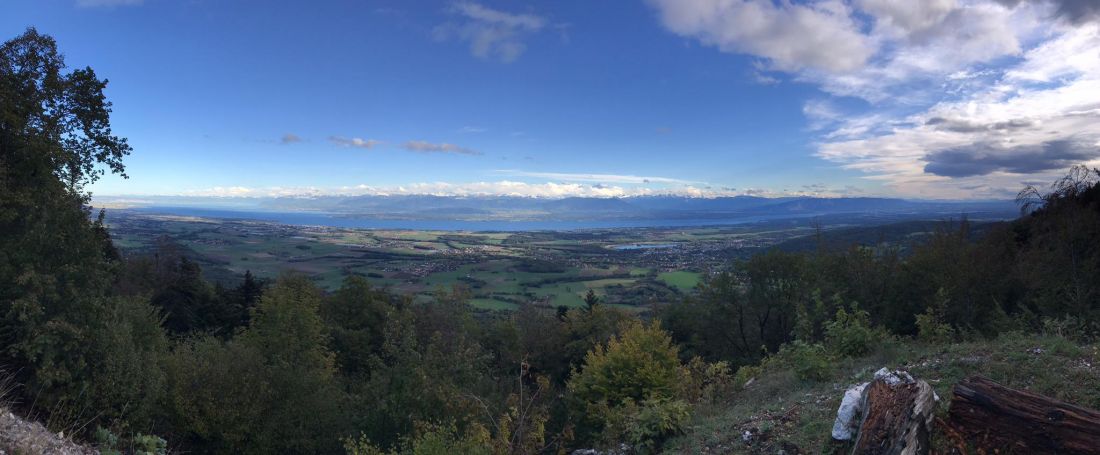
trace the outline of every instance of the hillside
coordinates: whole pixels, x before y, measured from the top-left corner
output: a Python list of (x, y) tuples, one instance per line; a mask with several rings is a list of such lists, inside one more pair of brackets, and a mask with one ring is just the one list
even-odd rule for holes
[[(1008, 386), (1027, 390), (1093, 409), (1100, 409), (1100, 344), (1076, 342), (1056, 334), (1042, 335), (1010, 333), (988, 341), (942, 344), (894, 340), (882, 344), (869, 354), (855, 358), (830, 359), (823, 377), (811, 380), (799, 379), (795, 372), (797, 366), (784, 361), (772, 363), (742, 378), (752, 380), (748, 385), (739, 385), (734, 393), (717, 403), (703, 407), (693, 419), (685, 434), (668, 442), (664, 452), (685, 454), (710, 453), (774, 454), (781, 449), (788, 453), (846, 453), (829, 436), (845, 389), (854, 384), (868, 381), (876, 370), (883, 368), (904, 370), (932, 384), (941, 399), (937, 414), (944, 417), (953, 386), (962, 379), (979, 373)], [(936, 449), (945, 450), (946, 442), (940, 434), (933, 438)]]

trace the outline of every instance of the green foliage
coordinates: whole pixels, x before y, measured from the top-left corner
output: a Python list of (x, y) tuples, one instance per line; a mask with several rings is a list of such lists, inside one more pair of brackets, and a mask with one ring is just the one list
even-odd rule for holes
[[(129, 441), (129, 453), (136, 455), (166, 455), (168, 451), (167, 448), (167, 441), (159, 436), (137, 433)], [(99, 450), (104, 455), (122, 455), (119, 437), (107, 429), (102, 427), (98, 427), (94, 433), (94, 439)]]
[(875, 343), (884, 341), (887, 335), (881, 331), (874, 330), (870, 326), (868, 312), (859, 309), (858, 304), (853, 303), (849, 312), (842, 308), (837, 310), (835, 319), (825, 324), (825, 342), (829, 351), (841, 356), (852, 357), (864, 355), (870, 351)]
[(690, 419), (690, 405), (685, 401), (666, 398), (654, 398), (635, 404), (632, 400), (628, 400), (624, 405), (615, 410), (615, 415), (612, 419), (611, 428), (622, 428), (614, 433), (622, 435), (624, 441), (631, 446), (634, 451), (641, 454), (658, 452), (663, 442), (669, 438), (684, 433)]
[(128, 425), (136, 428), (147, 427), (160, 415), (162, 399), (165, 395), (167, 383), (163, 362), (169, 350), (169, 342), (160, 326), (161, 317), (150, 305), (140, 300), (131, 298), (117, 298), (112, 300), (102, 317), (98, 319), (91, 334), (89, 346), (92, 351), (89, 398), (91, 407), (101, 414), (101, 420), (112, 423), (119, 429)]
[(686, 365), (687, 374), (682, 383), (682, 396), (692, 403), (701, 402), (710, 403), (717, 402), (731, 394), (737, 383), (736, 379), (732, 373), (728, 362), (721, 362), (709, 363), (698, 357), (693, 357)]
[(138, 433), (131, 441), (134, 455), (167, 455), (167, 441), (157, 436)]
[(599, 298), (592, 289), (589, 289), (585, 295), (583, 301), (584, 299), (585, 308), (590, 311), (597, 305), (599, 304), (600, 300)]
[(236, 339), (226, 343), (213, 338), (204, 338), (177, 348), (172, 357), (169, 370), (173, 379), (170, 396), (176, 427), (187, 429), (193, 445), (209, 452), (228, 453), (312, 452), (335, 450), (346, 424), (342, 416), (343, 398), (335, 380), (332, 354), (328, 351), (326, 331), (317, 310), (320, 300), (320, 293), (309, 281), (300, 277), (288, 276), (279, 280), (263, 298), (252, 318), (252, 324)]
[(325, 300), (321, 308), (321, 314), (330, 331), (333, 350), (336, 354), (336, 362), (343, 374), (352, 377), (367, 376), (371, 357), (379, 354), (385, 341), (385, 323), (398, 310), (390, 301), (390, 296), (383, 292), (373, 289), (364, 278), (352, 274), (345, 280), (341, 288)]
[(918, 333), (918, 338), (923, 341), (931, 343), (947, 343), (953, 341), (956, 337), (956, 332), (954, 328), (944, 320), (944, 311), (949, 302), (949, 298), (942, 288), (937, 293), (937, 295), (933, 303), (927, 307), (924, 313), (915, 316)]
[(747, 365), (739, 368), (738, 369), (733, 378), (732, 383), (736, 389), (743, 388), (758, 377), (761, 375), (761, 367), (758, 365)]
[(117, 449), (119, 438), (114, 433), (107, 429), (101, 426), (96, 428), (94, 435), (94, 440), (98, 449), (102, 455), (122, 455)]
[(602, 435), (605, 440), (612, 439), (626, 429), (621, 427), (616, 428), (613, 424), (629, 414), (623, 414), (619, 408), (628, 407), (651, 400), (671, 399), (678, 397), (681, 382), (686, 373), (678, 358), (678, 350), (667, 333), (656, 322), (646, 325), (636, 320), (626, 325), (619, 336), (615, 336), (605, 345), (598, 345), (586, 355), (583, 368), (574, 372), (568, 383), (568, 388), (575, 401), (574, 410), (595, 432), (611, 431)]
[(357, 439), (346, 439), (344, 445), (347, 455), (449, 455), (453, 454), (490, 455), (494, 453), (491, 448), (488, 432), (482, 427), (476, 426), (464, 433), (459, 433), (455, 424), (447, 425), (418, 424), (417, 431), (415, 437), (404, 437), (398, 447), (390, 451), (386, 451), (372, 444), (368, 438), (361, 436)]
[(629, 315), (616, 308), (605, 305), (598, 305), (588, 311), (574, 309), (567, 312), (563, 324), (566, 338), (562, 347), (566, 372), (570, 368), (581, 364), (590, 350), (601, 344), (606, 343), (631, 319)]
[(454, 422), (462, 429), (478, 412), (478, 406), (470, 392), (486, 386), (488, 356), (478, 341), (478, 330), (460, 291), (437, 294), (439, 301), (426, 305), (418, 305), (393, 313), (384, 326), (384, 341), (379, 353), (371, 358), (368, 368), (370, 378), (352, 386), (352, 409), (362, 410), (353, 416), (356, 427), (372, 441), (390, 447), (398, 443), (401, 436), (411, 434), (417, 422)]
[(26, 385), (27, 395), (46, 403), (64, 402), (79, 408), (91, 400), (81, 394), (87, 392), (96, 352), (88, 346), (93, 331), (92, 322), (106, 311), (112, 264), (117, 257), (100, 219), (91, 221), (84, 186), (95, 181), (106, 169), (123, 174), (122, 158), (131, 151), (125, 140), (112, 135), (109, 124), (110, 103), (103, 96), (104, 82), (89, 68), (68, 71), (53, 39), (32, 29), (0, 46), (0, 141), (0, 249), (0, 341), (0, 364), (17, 372), (18, 380)]
[(820, 344), (810, 344), (797, 340), (782, 347), (774, 357), (769, 359), (769, 363), (778, 362), (787, 365), (792, 369), (799, 380), (806, 381), (821, 381), (826, 379), (833, 370), (831, 361), (824, 346)]
[(759, 361), (762, 354), (759, 348), (762, 343), (759, 327), (755, 323), (760, 312), (743, 293), (736, 274), (725, 272), (714, 275), (701, 283), (698, 296), (690, 296), (679, 302), (661, 308), (660, 318), (687, 356), (699, 356), (709, 361), (727, 360), (736, 365), (750, 364)]
[(1094, 342), (1100, 339), (1100, 321), (1092, 320), (1070, 316), (1066, 316), (1061, 318), (1043, 318), (1041, 332), (1053, 336), (1062, 337), (1079, 342), (1085, 343)]

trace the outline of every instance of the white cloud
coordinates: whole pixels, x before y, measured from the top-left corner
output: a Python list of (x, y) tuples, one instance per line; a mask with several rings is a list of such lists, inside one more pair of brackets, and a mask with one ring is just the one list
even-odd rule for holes
[(534, 172), (518, 170), (498, 170), (494, 172), (509, 176), (547, 179), (568, 182), (584, 182), (626, 184), (696, 184), (702, 182), (695, 182), (673, 178), (610, 174), (585, 173)]
[[(1005, 197), (1015, 193), (1022, 181), (1049, 180), (1075, 162), (1100, 164), (1100, 4), (1093, 0), (936, 0), (918, 1), (856, 0), (841, 4), (831, 0), (810, 1), (804, 4), (765, 0), (652, 0), (666, 29), (725, 51), (746, 54), (770, 61), (771, 69), (790, 73), (793, 80), (816, 85), (822, 92), (802, 105), (810, 131), (817, 135), (816, 156), (862, 173), (900, 195), (923, 197)], [(855, 104), (845, 97), (863, 99)]]
[(507, 63), (515, 60), (527, 49), (523, 40), (526, 35), (538, 32), (546, 27), (546, 19), (532, 14), (516, 14), (493, 9), (473, 2), (460, 2), (453, 5), (452, 12), (459, 20), (441, 25), (434, 29), (434, 36), (440, 40), (458, 39), (469, 44), (471, 54), (481, 59), (495, 59)]
[(935, 197), (988, 196), (1008, 196), (1018, 190), (1023, 180), (1051, 180), (1075, 162), (1100, 163), (1100, 31), (1095, 24), (1068, 30), (1027, 52), (1020, 62), (1007, 68), (1002, 75), (968, 96), (939, 102), (901, 119), (891, 131), (822, 141), (818, 150), (818, 156), (867, 173), (874, 179), (883, 180), (900, 193)]
[(338, 136), (329, 136), (329, 141), (339, 146), (371, 149), (383, 142), (371, 139), (366, 139), (355, 137), (349, 138)]
[(725, 52), (746, 53), (766, 58), (775, 69), (793, 71), (811, 68), (840, 72), (861, 68), (874, 51), (874, 43), (860, 32), (858, 23), (851, 18), (848, 6), (840, 1), (822, 1), (804, 5), (766, 0), (649, 0), (657, 9), (664, 27), (679, 35), (695, 38), (707, 45), (715, 46)]
[(295, 143), (301, 142), (304, 140), (301, 137), (292, 133), (285, 133), (280, 139), (280, 143), (285, 145)]
[(886, 29), (890, 29), (890, 33), (900, 33), (905, 35), (916, 34), (934, 27), (942, 22), (946, 16), (956, 9), (958, 3), (954, 0), (931, 0), (909, 1), (885, 0), (858, 0), (858, 4), (861, 9), (870, 13), (878, 19), (875, 26)]
[[(569, 182), (547, 182), (535, 183), (502, 180), (463, 183), (431, 182), (392, 186), (361, 185), (329, 188), (305, 187), (271, 187), (257, 188), (236, 186), (218, 187), (184, 191), (179, 195), (198, 197), (299, 197), (376, 195), (381, 196), (405, 195), (466, 196), (510, 196), (554, 199), (568, 197), (626, 197), (650, 195), (676, 195), (692, 197), (705, 197), (728, 196), (742, 194), (729, 189), (718, 189), (686, 185), (673, 188), (653, 188), (622, 185), (588, 184)], [(770, 192), (753, 192), (759, 194), (775, 195)]]

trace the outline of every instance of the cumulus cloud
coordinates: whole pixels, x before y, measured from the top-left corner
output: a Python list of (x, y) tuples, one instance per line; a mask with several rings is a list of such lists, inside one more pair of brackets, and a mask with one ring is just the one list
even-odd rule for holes
[(661, 21), (666, 28), (679, 35), (693, 38), (726, 52), (753, 54), (767, 59), (775, 69), (791, 71), (812, 68), (834, 71), (847, 71), (861, 68), (874, 52), (874, 43), (859, 31), (860, 24), (851, 17), (849, 7), (841, 1), (823, 1), (805, 5), (767, 0), (649, 0), (659, 13)]
[(957, 2), (953, 0), (932, 0), (910, 1), (882, 0), (859, 0), (858, 4), (861, 9), (870, 13), (877, 18), (876, 26), (884, 28), (893, 29), (906, 34), (916, 34), (932, 28), (941, 23), (957, 6)]
[(481, 59), (494, 59), (507, 63), (516, 60), (526, 49), (524, 38), (545, 28), (547, 23), (544, 18), (536, 15), (511, 13), (490, 8), (474, 2), (459, 2), (452, 6), (451, 13), (458, 18), (454, 21), (439, 26), (434, 29), (435, 38), (442, 41), (456, 39), (468, 43), (471, 54)]
[(381, 141), (370, 139), (366, 139), (355, 137), (350, 138), (338, 136), (329, 136), (329, 141), (337, 145), (347, 147), (352, 147), (370, 149), (382, 143)]
[(285, 133), (280, 139), (280, 143), (285, 145), (290, 144), (301, 142), (304, 140), (301, 137), (292, 133)]
[[(817, 149), (818, 156), (846, 167), (864, 172), (902, 194), (937, 197), (1007, 197), (1018, 191), (1022, 181), (1051, 180), (1075, 163), (1098, 164), (1100, 160), (1100, 52), (1100, 29), (1096, 23), (1082, 26), (1056, 28), (1052, 36), (1039, 42), (1013, 62), (996, 69), (996, 74), (968, 93), (944, 99), (905, 115), (891, 116), (892, 127), (845, 136), (825, 134)], [(831, 129), (830, 133), (854, 126), (845, 119)]]
[(467, 155), (482, 155), (482, 153), (471, 149), (448, 143), (430, 143), (430, 142), (414, 140), (415, 141), (408, 141), (402, 144), (402, 148), (411, 151), (422, 153), (447, 153)]
[[(921, 197), (1000, 197), (1014, 195), (1023, 181), (1050, 180), (1074, 163), (1100, 164), (1100, 37), (1100, 2), (1093, 0), (939, 0), (913, 1), (871, 0), (794, 2), (762, 0), (650, 0), (667, 30), (728, 52), (746, 54), (762, 59), (769, 70), (787, 73), (792, 80), (815, 85), (823, 92), (804, 103), (803, 110), (818, 157), (863, 174), (896, 194)], [(847, 97), (861, 98), (865, 103), (852, 103)]]

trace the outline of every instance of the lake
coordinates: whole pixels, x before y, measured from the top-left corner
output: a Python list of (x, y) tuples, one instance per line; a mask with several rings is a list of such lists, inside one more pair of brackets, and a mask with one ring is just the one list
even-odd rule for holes
[[(552, 231), (594, 229), (713, 226), (741, 224), (788, 217), (755, 216), (726, 219), (638, 219), (616, 220), (542, 220), (520, 221), (496, 220), (475, 221), (457, 220), (419, 220), (356, 218), (341, 214), (314, 212), (285, 212), (247, 211), (166, 206), (125, 209), (134, 213), (261, 221), (300, 226), (321, 226), (345, 228), (456, 231)], [(637, 248), (653, 248), (653, 245), (638, 245)]]

